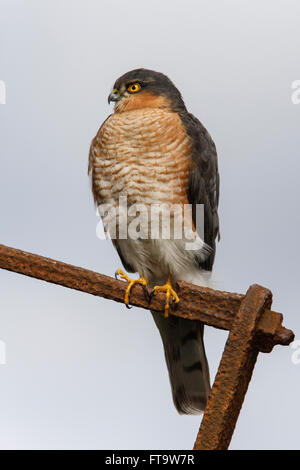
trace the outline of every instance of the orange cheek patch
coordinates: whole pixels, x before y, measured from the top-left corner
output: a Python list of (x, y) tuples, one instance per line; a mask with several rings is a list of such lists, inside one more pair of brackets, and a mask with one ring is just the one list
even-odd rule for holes
[(115, 111), (118, 112), (142, 109), (145, 108), (163, 108), (167, 109), (171, 107), (171, 103), (166, 97), (162, 96), (157, 96), (149, 92), (143, 91), (136, 94), (132, 94), (128, 97), (118, 102), (115, 108)]

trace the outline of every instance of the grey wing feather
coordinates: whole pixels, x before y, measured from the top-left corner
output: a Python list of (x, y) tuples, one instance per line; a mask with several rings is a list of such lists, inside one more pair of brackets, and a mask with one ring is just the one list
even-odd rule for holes
[(219, 196), (219, 178), (217, 153), (215, 145), (210, 135), (206, 129), (196, 117), (189, 113), (184, 113), (180, 116), (193, 145), (193, 151), (192, 158), (194, 163), (189, 175), (189, 184), (187, 192), (189, 203), (193, 205), (193, 222), (196, 223), (195, 219), (196, 215), (195, 204), (204, 204), (204, 241), (212, 248), (212, 252), (205, 261), (199, 261), (199, 265), (202, 269), (211, 270), (213, 265), (215, 253), (215, 241), (216, 237), (220, 238), (218, 210)]

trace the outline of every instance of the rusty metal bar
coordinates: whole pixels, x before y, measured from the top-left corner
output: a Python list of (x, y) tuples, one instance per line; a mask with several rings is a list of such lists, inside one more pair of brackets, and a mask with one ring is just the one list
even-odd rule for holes
[(271, 307), (272, 299), (272, 292), (258, 285), (253, 285), (249, 289), (241, 304), (233, 322), (219, 367), (204, 414), (200, 429), (194, 446), (194, 450), (224, 450), (228, 448), (252, 374), (258, 354), (258, 350), (255, 345), (256, 326), (265, 309)]
[[(126, 286), (125, 282), (116, 280), (112, 278), (83, 268), (74, 266), (58, 261), (5, 246), (0, 244), (0, 268), (8, 270), (25, 275), (108, 299), (123, 303)], [(189, 284), (183, 281), (178, 281), (176, 288), (181, 302), (170, 311), (171, 314), (188, 319), (199, 320), (208, 325), (221, 329), (230, 330), (234, 318), (238, 311), (245, 295), (219, 291)], [(267, 310), (262, 317), (262, 322), (258, 324), (257, 347), (264, 352), (270, 352), (275, 344), (288, 345), (294, 338), (293, 332), (281, 326), (283, 316), (279, 313)], [(136, 285), (131, 294), (131, 305), (146, 309), (150, 308), (157, 311), (164, 312), (164, 294), (159, 294), (153, 297), (150, 306), (141, 286)]]

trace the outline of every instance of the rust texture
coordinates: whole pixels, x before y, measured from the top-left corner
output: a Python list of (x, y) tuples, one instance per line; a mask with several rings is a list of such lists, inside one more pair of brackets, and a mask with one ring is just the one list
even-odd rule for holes
[[(269, 290), (257, 285), (250, 286), (246, 295), (218, 291), (193, 285), (181, 281), (175, 286), (181, 302), (171, 309), (170, 314), (189, 319), (197, 320), (214, 327), (230, 331), (215, 380), (209, 398), (194, 448), (196, 450), (227, 449), (229, 445), (252, 374), (259, 351), (269, 353), (276, 344), (287, 345), (293, 341), (294, 333), (282, 326), (283, 315), (270, 310), (273, 296)], [(0, 268), (4, 269), (119, 302), (123, 302), (127, 283), (109, 277), (92, 271), (12, 248), (0, 244)], [(131, 294), (131, 304), (138, 307), (164, 312), (164, 297), (161, 293), (152, 298), (150, 304), (141, 285), (136, 285)]]
[[(74, 266), (58, 261), (5, 246), (0, 244), (0, 268), (8, 270), (25, 275), (108, 299), (123, 303), (126, 287), (126, 283), (98, 273), (79, 267)], [(189, 284), (183, 281), (179, 281), (176, 286), (176, 290), (180, 298), (179, 304), (170, 311), (171, 314), (188, 319), (197, 319), (208, 325), (221, 329), (229, 330), (245, 295), (214, 290)], [(257, 338), (256, 347), (263, 352), (270, 352), (275, 344), (288, 345), (294, 338), (293, 332), (282, 327), (282, 314), (266, 310), (263, 315), (257, 327)], [(157, 311), (164, 312), (164, 294), (153, 296), (150, 305), (141, 286), (136, 285), (132, 291), (130, 299), (132, 305), (146, 309), (150, 308)]]
[(252, 285), (247, 292), (234, 319), (219, 367), (204, 414), (200, 429), (194, 446), (194, 450), (224, 450), (228, 448), (236, 423), (252, 374), (258, 353), (255, 342), (256, 327), (266, 308), (270, 308), (272, 300), (272, 294), (269, 290), (257, 285)]

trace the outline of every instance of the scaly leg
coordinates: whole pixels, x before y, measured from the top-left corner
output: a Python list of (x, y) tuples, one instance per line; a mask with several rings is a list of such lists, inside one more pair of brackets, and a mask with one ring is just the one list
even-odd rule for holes
[(171, 283), (171, 279), (170, 274), (165, 285), (159, 286), (160, 285), (154, 286), (152, 293), (151, 294), (151, 295), (155, 295), (159, 292), (165, 292), (166, 294), (165, 311), (163, 316), (168, 317), (169, 313), (170, 303), (170, 296), (174, 302), (178, 303), (180, 300), (176, 292), (173, 288)]
[(141, 284), (144, 288), (145, 291), (148, 297), (148, 290), (147, 290), (149, 286), (148, 280), (142, 277), (136, 280), (134, 279), (129, 278), (121, 269), (118, 269), (115, 274), (116, 279), (118, 279), (117, 275), (121, 277), (120, 278), (125, 280), (129, 283), (126, 289), (124, 300), (124, 302), (127, 308), (131, 308), (129, 306), (130, 294), (132, 287), (136, 284)]

